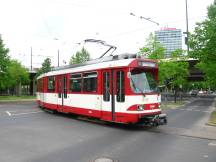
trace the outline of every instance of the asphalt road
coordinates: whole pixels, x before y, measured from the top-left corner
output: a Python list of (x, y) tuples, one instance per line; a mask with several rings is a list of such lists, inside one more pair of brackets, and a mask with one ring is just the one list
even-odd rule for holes
[(213, 98), (198, 98), (180, 108), (172, 109), (165, 112), (168, 114), (168, 125), (155, 128), (144, 128), (90, 121), (77, 118), (72, 115), (52, 114), (42, 111), (37, 107), (35, 103), (28, 102), (22, 103), (0, 103), (0, 162), (95, 162), (108, 162), (112, 160), (116, 162), (205, 162), (216, 162), (216, 128), (205, 126), (205, 123), (212, 109)]

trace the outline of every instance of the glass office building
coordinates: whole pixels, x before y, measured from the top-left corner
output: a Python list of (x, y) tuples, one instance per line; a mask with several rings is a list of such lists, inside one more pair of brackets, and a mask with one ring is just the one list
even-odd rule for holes
[(155, 35), (157, 39), (160, 43), (165, 49), (165, 57), (168, 58), (172, 55), (170, 54), (177, 49), (182, 49), (182, 33), (181, 29), (171, 28), (162, 28), (161, 30), (155, 31)]

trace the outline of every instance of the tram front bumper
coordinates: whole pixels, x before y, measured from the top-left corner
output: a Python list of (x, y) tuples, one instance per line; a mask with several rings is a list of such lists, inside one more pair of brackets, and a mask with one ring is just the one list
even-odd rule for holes
[(154, 115), (150, 115), (142, 116), (139, 121), (138, 124), (147, 125), (154, 126), (163, 125), (167, 124), (167, 115), (163, 113), (163, 114)]
[(159, 114), (159, 118), (158, 116), (159, 121), (159, 125), (162, 125), (167, 124), (167, 115), (165, 114)]

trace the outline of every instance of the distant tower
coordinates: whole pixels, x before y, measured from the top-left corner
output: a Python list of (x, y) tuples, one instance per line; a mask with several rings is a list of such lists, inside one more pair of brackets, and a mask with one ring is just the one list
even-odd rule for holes
[(177, 49), (182, 49), (182, 33), (181, 29), (172, 28), (164, 27), (166, 28), (161, 28), (161, 30), (155, 31), (155, 35), (157, 39), (165, 49), (165, 57), (168, 58), (172, 55), (170, 54)]

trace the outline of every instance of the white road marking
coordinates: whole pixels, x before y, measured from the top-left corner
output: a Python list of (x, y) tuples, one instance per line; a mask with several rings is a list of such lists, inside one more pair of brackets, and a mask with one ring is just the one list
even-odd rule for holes
[(202, 110), (192, 110), (195, 111), (200, 112)]
[(29, 112), (23, 113), (11, 114), (11, 116), (15, 116), (24, 115), (32, 114), (44, 112), (42, 111), (35, 111), (33, 112)]
[(210, 111), (204, 111), (202, 112), (210, 113)]
[(184, 109), (177, 109), (180, 110), (186, 110)]
[(193, 111), (193, 109), (187, 108), (189, 109), (185, 109), (188, 111)]
[(208, 155), (205, 155), (202, 157), (207, 158), (208, 158)]
[(11, 116), (12, 114), (8, 111), (4, 111), (9, 115), (7, 116)]
[(210, 146), (216, 146), (216, 141), (212, 142), (211, 142), (207, 145)]
[(195, 109), (191, 108), (193, 109), (189, 108), (188, 109), (182, 108), (177, 109), (179, 108), (175, 109), (177, 110), (188, 111), (201, 112), (208, 113), (212, 113), (210, 111), (204, 110), (199, 110)]

